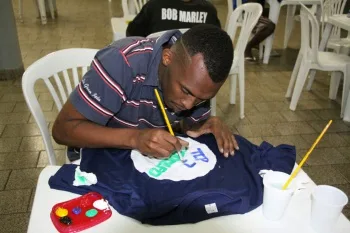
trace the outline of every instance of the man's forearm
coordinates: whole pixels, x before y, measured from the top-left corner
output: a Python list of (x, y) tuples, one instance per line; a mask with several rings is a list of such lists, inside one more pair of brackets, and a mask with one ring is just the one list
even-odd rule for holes
[(55, 122), (53, 130), (53, 137), (57, 143), (62, 144), (69, 146), (84, 148), (82, 147), (93, 148), (119, 148), (128, 149), (135, 148), (137, 138), (139, 131), (138, 129), (130, 129), (110, 128), (99, 125), (87, 120), (82, 120), (72, 120), (68, 122), (61, 123), (59, 122)]

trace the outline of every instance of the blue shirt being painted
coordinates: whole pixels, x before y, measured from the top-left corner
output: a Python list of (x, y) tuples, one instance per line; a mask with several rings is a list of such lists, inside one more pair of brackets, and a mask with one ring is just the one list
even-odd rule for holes
[[(216, 156), (217, 161), (214, 168), (206, 175), (192, 180), (182, 181), (158, 180), (136, 170), (130, 156), (130, 150), (106, 149), (83, 149), (81, 165), (81, 170), (94, 173), (98, 181), (96, 185), (76, 187), (72, 185), (74, 178), (75, 165), (65, 165), (49, 180), (50, 188), (70, 191), (75, 193), (82, 194), (92, 191), (96, 191), (102, 194), (119, 213), (138, 220), (144, 223), (155, 225), (165, 225), (189, 223), (193, 223), (219, 216), (234, 214), (243, 214), (256, 208), (262, 204), (263, 190), (262, 178), (258, 174), (261, 169), (270, 169), (290, 174), (295, 163), (295, 146), (281, 145), (274, 147), (265, 141), (259, 146), (254, 145), (242, 137), (235, 136), (241, 150), (235, 152), (235, 156), (226, 158), (218, 151), (216, 140), (212, 135), (204, 135), (195, 140), (208, 146)], [(208, 212), (206, 206), (211, 205), (212, 208), (214, 202), (217, 211)], [(203, 157), (195, 159), (206, 159)]]
[[(158, 82), (158, 67), (161, 60), (163, 44), (173, 44), (182, 35), (180, 31), (176, 30), (172, 30), (158, 38), (149, 39), (140, 37), (130, 37), (117, 41), (98, 52), (91, 65), (91, 69), (86, 74), (80, 83), (70, 96), (70, 100), (76, 109), (88, 119), (96, 123), (104, 126), (120, 128), (161, 128), (166, 126), (160, 110), (153, 90), (157, 87), (162, 98), (162, 92)], [(177, 123), (181, 120), (185, 120), (188, 125), (207, 119), (210, 115), (210, 103), (207, 101), (190, 110), (177, 114), (166, 110), (171, 124)]]

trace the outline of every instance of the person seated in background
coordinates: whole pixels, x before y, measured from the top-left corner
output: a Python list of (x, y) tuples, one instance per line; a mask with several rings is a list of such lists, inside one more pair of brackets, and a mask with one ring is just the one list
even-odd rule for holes
[(211, 24), (221, 28), (220, 22), (217, 16), (217, 11), (213, 4), (206, 0), (150, 0), (144, 5), (139, 13), (127, 27), (126, 36), (139, 36), (146, 37), (153, 33), (166, 30), (186, 28), (190, 28), (198, 24)]
[(275, 28), (275, 24), (268, 18), (268, 13), (264, 8), (265, 1), (263, 0), (247, 0), (243, 2), (246, 3), (260, 3), (264, 9), (263, 13), (259, 19), (257, 23), (252, 32), (253, 36), (249, 41), (246, 47), (245, 52), (245, 59), (248, 61), (256, 61), (256, 58), (253, 56), (252, 51), (253, 48), (258, 48), (260, 43), (264, 41), (267, 37), (274, 33)]

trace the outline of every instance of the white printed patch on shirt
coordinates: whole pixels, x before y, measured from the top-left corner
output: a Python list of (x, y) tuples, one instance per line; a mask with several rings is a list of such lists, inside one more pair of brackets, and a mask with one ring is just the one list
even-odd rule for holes
[(218, 211), (216, 204), (217, 203), (213, 203), (205, 205), (206, 212), (209, 214), (213, 213), (217, 213)]
[(181, 160), (176, 152), (171, 155), (168, 159), (160, 159), (152, 158), (142, 155), (138, 150), (132, 150), (131, 154), (131, 158), (133, 162), (136, 169), (140, 172), (145, 173), (150, 177), (159, 180), (163, 180), (167, 179), (173, 181), (190, 180), (203, 176), (207, 174), (214, 168), (217, 161), (215, 155), (207, 146), (189, 138), (180, 138), (190, 143), (187, 150), (183, 150), (180, 152), (184, 159), (182, 162)]

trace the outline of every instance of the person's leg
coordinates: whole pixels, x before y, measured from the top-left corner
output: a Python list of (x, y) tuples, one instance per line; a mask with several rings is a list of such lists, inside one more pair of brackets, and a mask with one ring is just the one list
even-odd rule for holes
[(269, 19), (262, 16), (261, 16), (258, 21), (258, 22), (256, 26), (256, 32), (255, 34), (248, 43), (245, 52), (245, 57), (252, 58), (252, 48), (254, 47), (258, 47), (261, 42), (263, 41), (274, 32), (275, 28), (275, 24), (270, 20)]

